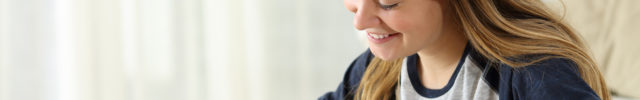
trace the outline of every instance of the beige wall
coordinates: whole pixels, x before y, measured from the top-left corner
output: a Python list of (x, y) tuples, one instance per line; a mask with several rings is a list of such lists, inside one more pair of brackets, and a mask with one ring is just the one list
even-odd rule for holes
[(353, 15), (345, 9), (342, 0), (0, 0), (0, 100), (307, 100), (314, 99), (330, 90), (335, 90), (348, 66), (367, 47), (359, 43), (352, 23)]
[(559, 0), (542, 0), (547, 2), (552, 9), (561, 14), (564, 12), (565, 18), (584, 38), (591, 49), (606, 78), (609, 87), (621, 95), (629, 97), (640, 98), (640, 74), (640, 32), (640, 11), (640, 0), (563, 0), (565, 11)]

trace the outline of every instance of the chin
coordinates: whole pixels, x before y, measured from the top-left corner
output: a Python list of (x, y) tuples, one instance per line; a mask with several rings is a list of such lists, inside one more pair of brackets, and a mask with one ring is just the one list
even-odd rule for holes
[(397, 55), (399, 54), (395, 52), (396, 50), (383, 49), (374, 47), (371, 47), (371, 50), (374, 56), (376, 56), (376, 57), (386, 61), (390, 61), (393, 60), (398, 59), (402, 56)]

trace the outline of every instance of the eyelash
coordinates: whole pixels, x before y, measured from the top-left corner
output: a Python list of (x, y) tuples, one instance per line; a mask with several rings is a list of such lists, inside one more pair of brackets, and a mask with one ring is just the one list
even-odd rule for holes
[(385, 10), (389, 10), (397, 6), (399, 4), (397, 3), (389, 5), (387, 5), (379, 4), (381, 8)]

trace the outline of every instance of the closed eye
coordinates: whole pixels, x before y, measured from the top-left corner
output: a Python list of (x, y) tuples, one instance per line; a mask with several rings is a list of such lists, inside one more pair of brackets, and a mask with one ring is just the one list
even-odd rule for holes
[(385, 10), (389, 10), (397, 6), (399, 4), (397, 3), (389, 5), (382, 4), (379, 4), (381, 8)]

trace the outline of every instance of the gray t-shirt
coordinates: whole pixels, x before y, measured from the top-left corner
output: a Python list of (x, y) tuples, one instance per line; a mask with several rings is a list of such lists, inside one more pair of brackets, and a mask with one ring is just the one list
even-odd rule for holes
[[(600, 100), (598, 96), (581, 77), (574, 62), (568, 59), (560, 58), (554, 58), (541, 61), (525, 66), (521, 66), (517, 69), (511, 66), (497, 62), (491, 62), (474, 50), (470, 44), (468, 44), (463, 55), (461, 57), (457, 67), (448, 84), (443, 88), (438, 90), (426, 89), (421, 83), (416, 67), (418, 56), (415, 54), (406, 58), (402, 71), (401, 78), (392, 97), (404, 100), (416, 100), (420, 99), (427, 100), (433, 99), (460, 100), (465, 100), (472, 99), (476, 100), (498, 99), (498, 95), (502, 100), (554, 100), (558, 99), (565, 100)], [(370, 62), (374, 57), (370, 50), (366, 50), (355, 60), (350, 65), (336, 91), (327, 93), (320, 97), (319, 100), (352, 100), (357, 90), (359, 84)], [(524, 58), (532, 58), (548, 56), (549, 55), (523, 55)], [(518, 60), (518, 57), (513, 60)]]
[(472, 62), (471, 57), (466, 55), (465, 53), (458, 64), (456, 69), (449, 81), (447, 85), (443, 88), (438, 90), (425, 88), (421, 83), (417, 70), (416, 66), (417, 62), (417, 54), (406, 58), (403, 63), (401, 72), (400, 83), (396, 89), (396, 96), (398, 100), (498, 100), (499, 95), (496, 91), (492, 90), (490, 86), (485, 82), (484, 78), (482, 78), (483, 72), (476, 64)]

